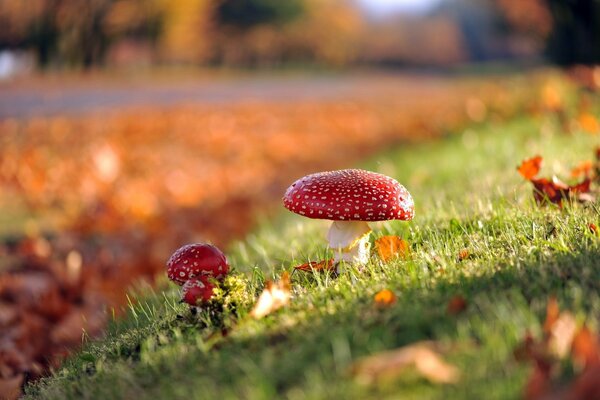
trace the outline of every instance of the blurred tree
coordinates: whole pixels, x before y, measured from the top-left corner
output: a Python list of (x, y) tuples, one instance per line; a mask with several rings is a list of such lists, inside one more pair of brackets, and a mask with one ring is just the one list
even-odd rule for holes
[(211, 22), (211, 16), (214, 11), (214, 0), (151, 0), (157, 2), (162, 18), (162, 28), (158, 41), (158, 51), (162, 62), (204, 63), (210, 56), (213, 37)]
[(31, 48), (35, 51), (39, 65), (45, 67), (51, 62), (63, 63), (73, 65), (91, 66), (102, 61), (109, 44), (109, 40), (103, 29), (102, 22), (104, 17), (108, 11), (112, 0), (31, 0), (26, 2), (17, 0), (0, 0), (0, 19), (6, 28), (0, 36), (0, 45)]
[(271, 24), (282, 24), (287, 23), (301, 16), (303, 11), (303, 0), (221, 0), (217, 2), (215, 16), (218, 24), (237, 27), (243, 29), (251, 28), (258, 25)]
[(545, 44), (546, 52), (550, 59), (559, 64), (564, 65), (579, 63), (591, 64), (600, 62), (600, 0), (498, 0), (496, 4), (499, 8), (510, 27), (520, 33), (526, 34)]
[(553, 18), (554, 26), (548, 40), (547, 54), (556, 62), (563, 65), (579, 63), (587, 64), (600, 63), (600, 0), (547, 0)]

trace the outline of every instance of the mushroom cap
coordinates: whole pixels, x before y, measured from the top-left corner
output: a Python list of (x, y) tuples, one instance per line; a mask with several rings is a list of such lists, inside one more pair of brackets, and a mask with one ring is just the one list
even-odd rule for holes
[(170, 279), (179, 285), (183, 285), (186, 281), (197, 276), (211, 276), (217, 279), (221, 279), (229, 272), (229, 267), (225, 255), (216, 247), (210, 244), (198, 243), (184, 245), (173, 253), (167, 262), (167, 274)]
[(408, 220), (412, 219), (414, 214), (414, 202), (409, 192), (393, 178), (378, 173), (357, 169), (347, 169), (311, 174), (299, 179), (288, 188), (283, 198), (284, 206), (291, 211), (309, 218), (335, 220), (359, 221)]
[(195, 306), (199, 304), (204, 303), (209, 301), (213, 294), (214, 286), (208, 279), (202, 276), (198, 276), (190, 279), (186, 281), (182, 288), (182, 301), (190, 305)]

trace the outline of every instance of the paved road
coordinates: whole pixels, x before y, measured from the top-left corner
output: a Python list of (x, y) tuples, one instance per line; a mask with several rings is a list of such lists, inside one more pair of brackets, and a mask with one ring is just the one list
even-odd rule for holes
[(19, 118), (40, 115), (75, 114), (93, 111), (111, 110), (129, 106), (158, 105), (168, 105), (180, 103), (223, 103), (253, 100), (288, 101), (315, 99), (335, 99), (360, 96), (397, 90), (407, 94), (418, 85), (422, 87), (444, 79), (439, 77), (425, 76), (373, 76), (369, 75), (361, 76), (340, 75), (336, 76), (309, 77), (241, 78), (231, 80), (197, 81), (181, 81), (173, 83), (150, 83), (142, 84), (138, 81), (130, 83), (124, 82), (117, 84), (115, 82), (86, 84), (69, 84), (62, 87), (56, 84), (28, 85), (8, 85), (0, 86), (0, 118), (14, 117)]

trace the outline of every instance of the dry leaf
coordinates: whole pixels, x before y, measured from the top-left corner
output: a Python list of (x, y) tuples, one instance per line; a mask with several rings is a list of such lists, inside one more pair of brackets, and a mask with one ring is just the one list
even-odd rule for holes
[(530, 180), (534, 178), (540, 171), (543, 159), (541, 156), (537, 155), (536, 156), (523, 160), (521, 164), (517, 169), (518, 171), (525, 179)]
[(578, 364), (587, 368), (592, 365), (600, 365), (600, 345), (598, 341), (598, 337), (591, 332), (587, 326), (583, 326), (574, 336), (571, 349), (573, 358)]
[(375, 247), (381, 260), (385, 262), (397, 257), (405, 257), (408, 255), (409, 247), (409, 243), (398, 236), (388, 235), (379, 238), (375, 240)]
[(552, 323), (551, 332), (548, 341), (548, 348), (553, 354), (559, 358), (564, 358), (569, 354), (571, 347), (577, 328), (575, 317), (570, 312), (563, 312), (553, 324)]
[(558, 303), (557, 298), (553, 296), (548, 299), (546, 310), (546, 316), (543, 327), (543, 331), (547, 336), (551, 335), (553, 327), (560, 315), (560, 311)]
[(445, 362), (439, 354), (434, 350), (432, 342), (418, 342), (395, 350), (383, 352), (361, 359), (355, 362), (352, 367), (352, 372), (358, 382), (366, 384), (372, 384), (384, 379), (391, 379), (396, 378), (409, 368), (413, 368), (419, 374), (433, 383), (456, 383), (461, 375), (456, 367)]
[(23, 382), (24, 378), (24, 374), (19, 374), (9, 378), (0, 378), (0, 399), (5, 400), (15, 400), (20, 397), (21, 393), (21, 386)]
[(592, 171), (593, 165), (592, 161), (588, 160), (587, 160), (580, 163), (571, 170), (571, 177), (576, 178), (580, 177), (581, 176), (588, 177)]
[(459, 295), (455, 295), (448, 301), (447, 308), (447, 313), (453, 315), (455, 315), (463, 311), (467, 308), (467, 302), (465, 298), (463, 296)]
[(577, 120), (582, 130), (588, 133), (592, 134), (596, 134), (600, 132), (600, 124), (597, 118), (593, 115), (589, 113), (583, 113), (578, 116)]
[(374, 300), (377, 306), (382, 307), (388, 307), (392, 305), (396, 302), (397, 298), (396, 296), (391, 290), (387, 289), (384, 289), (375, 294), (374, 299)]
[(310, 262), (294, 267), (294, 269), (306, 272), (319, 271), (317, 272), (326, 271), (336, 271), (333, 263), (333, 259), (328, 260), (324, 260), (319, 262), (314, 261)]
[(588, 226), (589, 231), (594, 234), (595, 234), (599, 231), (598, 230), (597, 226), (593, 223), (589, 223)]
[(276, 282), (266, 281), (266, 288), (263, 290), (250, 314), (253, 318), (260, 319), (267, 315), (288, 304), (291, 297), (291, 287), (289, 275), (286, 271), (282, 275), (280, 280)]
[(460, 250), (458, 254), (458, 260), (459, 262), (464, 260), (470, 257), (471, 255), (468, 249), (466, 248), (464, 248)]

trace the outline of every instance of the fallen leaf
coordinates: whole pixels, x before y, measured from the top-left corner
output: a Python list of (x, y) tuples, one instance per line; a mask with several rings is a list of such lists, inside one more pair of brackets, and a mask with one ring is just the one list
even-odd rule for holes
[(382, 307), (388, 307), (392, 305), (396, 302), (397, 298), (396, 296), (391, 290), (387, 289), (384, 289), (375, 294), (374, 299), (374, 300), (377, 306)]
[(551, 335), (553, 327), (560, 315), (560, 311), (558, 303), (557, 298), (553, 296), (548, 299), (546, 310), (546, 315), (543, 327), (543, 331), (547, 336)]
[(594, 365), (590, 368), (587, 368), (580, 376), (576, 378), (564, 397), (570, 400), (581, 400), (600, 399), (600, 365)]
[(597, 226), (593, 223), (589, 223), (588, 226), (589, 231), (594, 234), (596, 234), (598, 230)]
[(408, 255), (409, 247), (409, 243), (398, 236), (389, 235), (387, 236), (383, 236), (375, 240), (375, 247), (381, 260), (385, 262), (397, 257), (405, 257)]
[(585, 160), (580, 163), (574, 167), (571, 171), (571, 177), (576, 178), (580, 177), (581, 176), (588, 177), (592, 171), (593, 165), (592, 161), (588, 160)]
[(366, 384), (372, 384), (384, 379), (393, 379), (398, 377), (409, 368), (413, 368), (417, 373), (433, 383), (444, 383), (448, 384), (457, 382), (460, 376), (460, 372), (456, 367), (445, 362), (437, 351), (434, 350), (432, 342), (418, 342), (395, 350), (383, 352), (358, 360), (351, 367), (353, 375), (358, 382)]
[(465, 298), (463, 296), (459, 295), (455, 295), (448, 301), (447, 308), (447, 313), (453, 315), (459, 314), (460, 312), (464, 311), (467, 307), (467, 302)]
[(21, 386), (23, 382), (24, 378), (24, 374), (19, 374), (9, 378), (0, 378), (0, 399), (5, 400), (15, 400), (20, 397), (21, 393)]
[(291, 297), (291, 287), (289, 274), (285, 271), (278, 282), (266, 281), (266, 288), (263, 290), (250, 314), (254, 319), (259, 319), (271, 313), (288, 304)]
[(294, 267), (294, 269), (306, 272), (319, 271), (317, 272), (326, 271), (334, 271), (335, 269), (333, 262), (333, 258), (328, 260), (318, 261), (320, 262), (314, 261), (310, 262)]
[(588, 133), (592, 134), (596, 134), (600, 132), (600, 124), (595, 116), (589, 113), (583, 113), (578, 116), (577, 120), (582, 130)]
[(580, 183), (570, 186), (554, 176), (551, 181), (546, 178), (531, 179), (531, 181), (534, 187), (534, 197), (537, 203), (541, 205), (548, 202), (562, 206), (563, 201), (573, 199), (573, 200), (586, 201), (594, 198), (590, 194), (590, 188), (591, 180), (587, 177)]
[(562, 312), (559, 316), (550, 329), (550, 335), (548, 339), (548, 348), (551, 352), (553, 354), (559, 358), (564, 358), (569, 354), (571, 347), (577, 328), (577, 324), (574, 316), (568, 312)]
[(575, 362), (584, 367), (587, 368), (593, 365), (600, 365), (600, 345), (598, 341), (598, 337), (595, 335), (584, 325), (574, 336), (571, 349), (572, 355)]
[(543, 159), (541, 156), (537, 155), (536, 156), (523, 160), (521, 164), (517, 169), (518, 171), (525, 179), (530, 180), (534, 178), (540, 171)]
[(458, 254), (458, 260), (459, 262), (464, 260), (470, 257), (471, 254), (470, 253), (468, 249), (464, 248), (460, 250)]
[(550, 374), (548, 370), (545, 370), (536, 366), (535, 365), (526, 383), (524, 393), (524, 399), (529, 400), (534, 400), (543, 398), (549, 391), (551, 387)]

